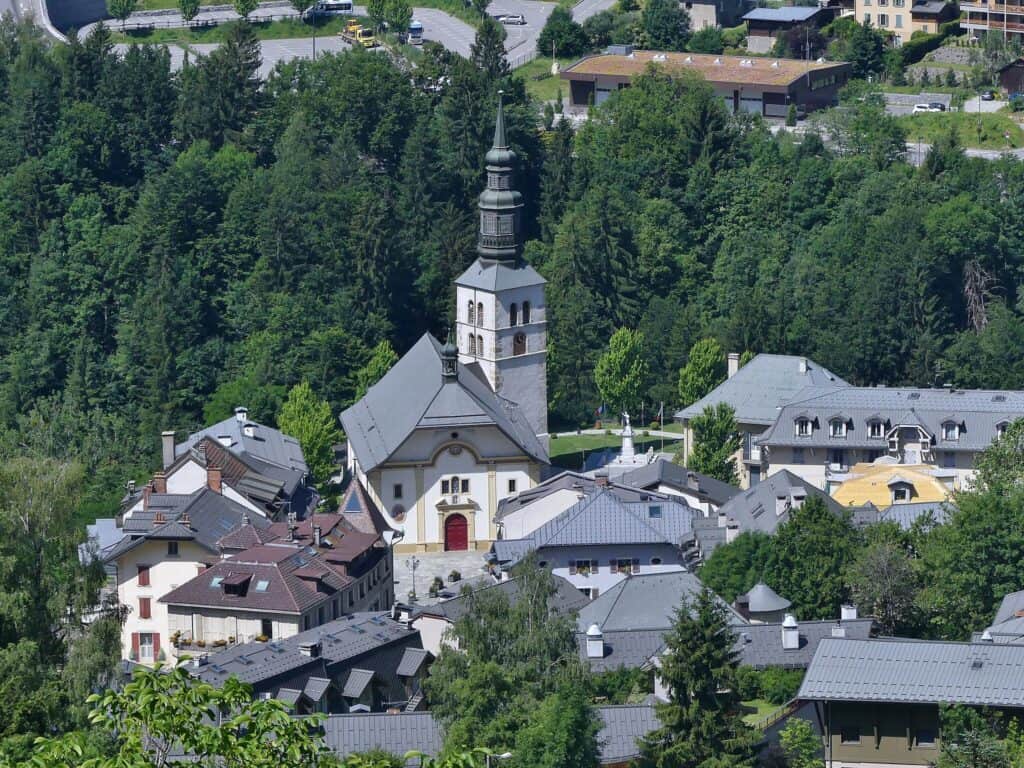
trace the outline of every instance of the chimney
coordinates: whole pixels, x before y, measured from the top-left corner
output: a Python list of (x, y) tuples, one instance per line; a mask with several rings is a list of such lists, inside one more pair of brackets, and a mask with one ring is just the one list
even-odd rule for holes
[(587, 640), (586, 644), (587, 652), (587, 658), (603, 658), (605, 652), (602, 632), (596, 623), (590, 626), (587, 631)]
[(136, 481), (133, 479), (129, 479), (131, 480), (127, 481), (126, 488), (127, 494), (130, 496), (135, 494), (136, 490)]
[(256, 424), (252, 422), (246, 422), (243, 427), (243, 432), (246, 437), (252, 438), (255, 436), (256, 428)]
[(220, 467), (213, 465), (207, 465), (207, 485), (209, 489), (219, 494), (222, 493), (222, 471)]
[(799, 373), (804, 374), (808, 373), (808, 366), (806, 357), (800, 357), (798, 361), (798, 367)]
[(598, 487), (607, 487), (609, 483), (608, 471), (602, 470), (596, 472), (594, 478), (595, 478), (595, 482)]
[(727, 366), (728, 378), (732, 377), (738, 372), (739, 368), (740, 354), (735, 352), (731, 352), (727, 354)]
[(178, 522), (186, 527), (190, 527), (190, 517), (187, 510), (180, 515)]
[(235, 417), (237, 421), (244, 424), (248, 419), (248, 411), (247, 407), (239, 406), (234, 409)]
[(313, 531), (313, 542), (315, 547), (319, 548), (321, 545), (322, 529), (320, 525), (314, 525), (312, 529)]
[(856, 620), (858, 617), (858, 610), (856, 606), (851, 604), (843, 604), (841, 607), (841, 620), (844, 621)]
[(698, 478), (696, 473), (688, 470), (686, 478), (686, 483), (687, 487), (693, 490), (699, 490), (699, 483)]
[(143, 504), (142, 509), (144, 510), (148, 510), (150, 502), (150, 498), (152, 490), (151, 485), (148, 484), (143, 487), (142, 492), (142, 500)]
[(726, 527), (728, 520), (726, 513), (720, 509), (719, 509), (717, 513), (717, 527)]
[(153, 526), (158, 526), (164, 524), (166, 521), (164, 515), (161, 511), (157, 511), (154, 516), (153, 521)]
[(784, 650), (799, 650), (799, 633), (798, 624), (795, 618), (792, 614), (786, 614), (782, 626), (782, 646)]
[(831, 633), (832, 638), (846, 638), (846, 628), (842, 626), (841, 622), (837, 622), (836, 624), (832, 626)]
[(319, 641), (307, 641), (300, 643), (298, 647), (301, 654), (304, 656), (312, 658), (317, 658), (320, 656), (321, 646)]
[(167, 485), (166, 478), (163, 472), (156, 472), (153, 477), (152, 484), (154, 493), (167, 494)]
[(788, 495), (777, 495), (775, 509), (776, 516), (780, 516), (789, 510), (790, 506)]
[(162, 453), (162, 463), (163, 469), (167, 469), (175, 461), (175, 434), (174, 430), (166, 430), (161, 433)]

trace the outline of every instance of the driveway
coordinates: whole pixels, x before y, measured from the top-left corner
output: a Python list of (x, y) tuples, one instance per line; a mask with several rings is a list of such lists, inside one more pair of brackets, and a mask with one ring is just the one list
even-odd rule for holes
[(998, 100), (985, 101), (981, 99), (979, 95), (965, 101), (963, 106), (962, 111), (973, 114), (997, 112), (1002, 108), (1008, 105), (1008, 101)]
[(887, 114), (897, 116), (913, 114), (913, 108), (916, 104), (936, 102), (942, 103), (948, 109), (952, 98), (950, 94), (936, 93), (902, 94), (892, 93), (884, 93)]

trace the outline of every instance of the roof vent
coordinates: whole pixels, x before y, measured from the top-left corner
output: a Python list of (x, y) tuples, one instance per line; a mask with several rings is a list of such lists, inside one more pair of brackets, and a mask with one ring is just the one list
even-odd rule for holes
[(246, 437), (253, 438), (255, 435), (257, 425), (252, 422), (246, 422), (243, 427), (243, 432)]
[(989, 629), (985, 629), (980, 637), (980, 641), (990, 643), (994, 642), (992, 635)]
[(713, 62), (714, 66), (721, 66), (722, 63), (720, 58), (715, 58)]
[(824, 64), (826, 60), (825, 61), (824, 57), (819, 57), (816, 61), (817, 64)]
[(798, 624), (795, 618), (792, 614), (786, 614), (782, 626), (782, 644), (783, 650), (799, 650), (799, 631)]
[(598, 625), (594, 622), (587, 630), (586, 636), (587, 658), (603, 658), (605, 653), (603, 635)]
[(846, 638), (846, 629), (838, 621), (831, 629), (831, 636), (834, 638)]
[(667, 57), (665, 53), (660, 53), (653, 56), (653, 61), (659, 62), (663, 62), (667, 61)]
[(686, 56), (684, 60), (684, 63), (688, 64), (692, 64), (693, 62), (692, 56)]
[(995, 402), (1005, 402), (1007, 397), (1003, 394), (997, 394), (992, 397), (992, 401)]
[(971, 667), (973, 669), (981, 669), (984, 663), (981, 658), (976, 658), (972, 660)]
[(234, 409), (235, 417), (237, 421), (241, 423), (245, 423), (248, 419), (248, 411), (247, 407), (239, 406)]
[(780, 62), (776, 59), (771, 65), (771, 67), (776, 69), (780, 68)]

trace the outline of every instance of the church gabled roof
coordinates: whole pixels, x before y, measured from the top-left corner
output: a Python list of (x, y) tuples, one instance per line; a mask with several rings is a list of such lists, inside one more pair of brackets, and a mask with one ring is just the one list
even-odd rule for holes
[(454, 282), (458, 285), (494, 293), (496, 292), (545, 284), (547, 281), (529, 264), (521, 260), (515, 263), (486, 261), (478, 259)]
[(547, 452), (517, 405), (496, 395), (484, 381), (459, 362), (456, 377), (447, 378), (442, 375), (441, 344), (428, 333), (421, 338), (362, 399), (341, 414), (341, 423), (363, 471), (368, 472), (384, 463), (415, 430), (441, 428), (494, 425), (530, 457), (542, 463), (548, 463)]

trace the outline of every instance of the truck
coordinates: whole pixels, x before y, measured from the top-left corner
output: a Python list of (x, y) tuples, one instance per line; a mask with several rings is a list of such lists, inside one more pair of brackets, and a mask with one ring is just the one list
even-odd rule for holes
[(319, 0), (315, 6), (316, 12), (327, 14), (351, 14), (353, 11), (353, 4), (352, 0)]
[(421, 22), (415, 19), (413, 19), (410, 24), (407, 35), (407, 39), (408, 43), (415, 46), (422, 45), (423, 39), (423, 26)]
[(365, 48), (374, 48), (377, 44), (373, 31), (371, 29), (365, 28), (355, 19), (349, 19), (345, 28), (340, 34), (342, 39), (353, 45), (360, 45)]

